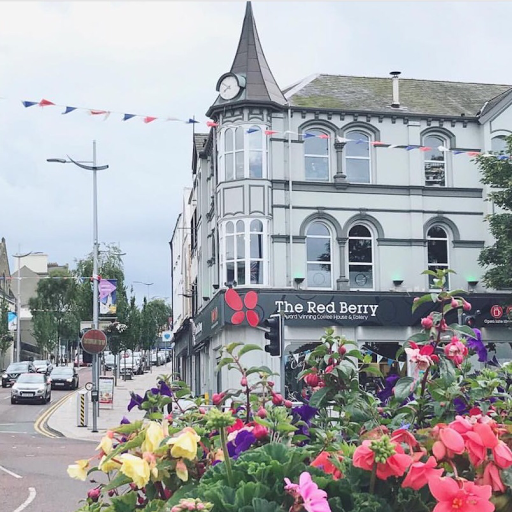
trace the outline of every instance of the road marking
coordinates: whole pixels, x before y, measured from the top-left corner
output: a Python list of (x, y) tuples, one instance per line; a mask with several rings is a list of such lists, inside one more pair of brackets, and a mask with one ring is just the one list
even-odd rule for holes
[(35, 488), (30, 487), (28, 490), (29, 490), (29, 495), (25, 502), (12, 512), (21, 512), (28, 507), (33, 500), (34, 500), (36, 496), (36, 492)]
[(34, 429), (40, 434), (46, 437), (55, 438), (61, 437), (52, 432), (46, 428), (46, 423), (52, 415), (65, 401), (69, 399), (77, 393), (76, 391), (65, 395), (56, 402), (46, 409), (38, 418), (34, 424)]
[(0, 470), (1, 470), (14, 477), (20, 479), (23, 477), (11, 471), (0, 465)]

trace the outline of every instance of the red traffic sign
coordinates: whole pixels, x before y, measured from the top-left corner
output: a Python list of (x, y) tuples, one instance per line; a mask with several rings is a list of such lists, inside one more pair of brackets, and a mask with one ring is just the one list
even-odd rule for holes
[(84, 334), (81, 340), (83, 350), (90, 354), (97, 354), (102, 352), (106, 348), (107, 342), (107, 338), (104, 332), (100, 330), (92, 329)]

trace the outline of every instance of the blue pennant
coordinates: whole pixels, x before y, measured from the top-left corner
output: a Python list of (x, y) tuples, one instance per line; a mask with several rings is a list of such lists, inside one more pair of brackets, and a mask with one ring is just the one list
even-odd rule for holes
[(508, 160), (509, 158), (509, 156), (507, 155), (501, 155), (497, 157), (499, 161), (500, 160)]
[(199, 121), (194, 120), (196, 119), (189, 118), (187, 122), (186, 120), (186, 124), (192, 124), (199, 123)]
[(136, 116), (137, 115), (131, 114), (124, 114), (123, 117), (123, 121), (126, 121)]
[(251, 128), (249, 129), (245, 132), (249, 134), (252, 133), (257, 132), (260, 130), (256, 128)]
[(27, 101), (22, 101), (23, 106), (26, 108), (33, 106), (39, 103), (35, 102)]
[(66, 106), (66, 108), (64, 112), (62, 112), (63, 116), (65, 114), (67, 114), (77, 109), (75, 108), (77, 107), (74, 107)]
[(307, 132), (303, 134), (303, 137), (304, 139), (314, 137), (317, 135), (310, 133), (308, 133)]

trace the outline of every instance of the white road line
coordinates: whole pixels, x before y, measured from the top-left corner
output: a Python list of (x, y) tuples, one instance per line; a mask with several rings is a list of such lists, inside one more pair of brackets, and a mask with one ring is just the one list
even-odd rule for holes
[(30, 487), (29, 490), (29, 495), (28, 497), (23, 504), (22, 504), (16, 509), (12, 512), (21, 512), (34, 500), (36, 496), (36, 492), (35, 488)]
[(0, 470), (1, 470), (14, 477), (20, 479), (23, 477), (11, 471), (0, 465)]

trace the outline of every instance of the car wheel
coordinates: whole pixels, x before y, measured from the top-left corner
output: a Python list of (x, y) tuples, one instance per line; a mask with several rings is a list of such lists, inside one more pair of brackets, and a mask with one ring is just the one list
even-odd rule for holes
[(51, 392), (50, 392), (47, 397), (47, 401), (48, 403), (51, 402)]
[(11, 397), (11, 404), (13, 404), (13, 405), (17, 403), (15, 399)]
[(78, 389), (79, 385), (79, 380), (77, 379), (75, 387), (75, 389)]
[(2, 388), (6, 388), (7, 386), (7, 385), (3, 380), (2, 382)]

